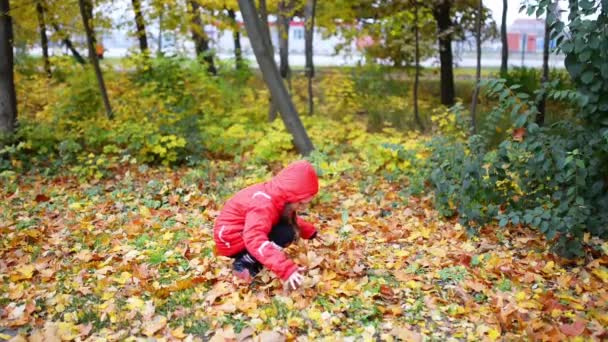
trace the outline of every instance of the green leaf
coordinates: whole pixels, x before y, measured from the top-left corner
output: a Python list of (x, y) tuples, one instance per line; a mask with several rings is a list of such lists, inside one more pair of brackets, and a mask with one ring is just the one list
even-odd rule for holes
[(579, 54), (579, 61), (584, 62), (586, 62), (590, 60), (591, 59), (592, 51), (593, 50), (587, 49), (585, 50)]
[(499, 223), (499, 227), (504, 227), (508, 224), (508, 220), (509, 221), (507, 217), (502, 217), (504, 218), (500, 219)]
[(588, 70), (584, 72), (583, 73), (581, 76), (581, 81), (586, 84), (590, 84), (593, 81), (594, 77), (594, 71), (592, 70)]

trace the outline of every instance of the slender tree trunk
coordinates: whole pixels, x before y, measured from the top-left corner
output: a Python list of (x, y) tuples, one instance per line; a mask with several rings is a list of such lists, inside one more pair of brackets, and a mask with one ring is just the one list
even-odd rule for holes
[(89, 57), (93, 65), (96, 76), (99, 86), (107, 117), (113, 120), (113, 115), (104, 81), (95, 47), (95, 37), (91, 25), (91, 21), (93, 17), (93, 9), (90, 0), (79, 0), (79, 5), (87, 40), (87, 44), (89, 52)]
[(51, 24), (56, 33), (62, 36), (62, 41), (65, 46), (70, 50), (74, 58), (78, 63), (82, 64), (86, 64), (85, 60), (76, 49), (66, 33), (62, 31), (58, 24), (52, 21)]
[(209, 41), (206, 36), (203, 23), (200, 16), (200, 6), (197, 0), (188, 0), (191, 8), (191, 31), (193, 40), (195, 44), (196, 54), (199, 58), (203, 58), (203, 59), (207, 65), (208, 72), (216, 76), (217, 72), (214, 64), (213, 57), (210, 52), (209, 45)]
[(240, 29), (236, 19), (236, 12), (232, 9), (228, 9), (228, 14), (230, 18), (231, 23), (233, 26), (233, 37), (234, 43), (235, 61), (237, 70), (242, 68), (243, 61), (242, 56), (242, 52), (240, 38)]
[(9, 0), (0, 0), (0, 56), (4, 56), (0, 60), (0, 135), (13, 135), (16, 126), (17, 116), (17, 106), (14, 82), (14, 75), (13, 36), (12, 19), (10, 15), (10, 7)]
[(508, 71), (508, 61), (509, 51), (507, 35), (507, 25), (506, 27), (508, 4), (508, 0), (503, 0), (503, 8), (501, 26), (501, 39), (502, 45), (501, 64), (500, 73), (501, 77), (505, 77)]
[(161, 11), (159, 15), (159, 28), (157, 40), (158, 40), (157, 53), (158, 55), (162, 55), (163, 51), (162, 52), (163, 36), (163, 15), (164, 11), (161, 10)]
[[(264, 43), (270, 52), (270, 54), (274, 61), (274, 49), (273, 45), (269, 26), (268, 21), (268, 14), (266, 0), (259, 0), (259, 16), (262, 26)], [(272, 95), (269, 100), (269, 105), (268, 118), (269, 122), (273, 122), (277, 118), (278, 112), (277, 107), (273, 100), (272, 101)]]
[(267, 7), (266, 0), (259, 0), (259, 17), (261, 21), (264, 37), (264, 42), (269, 50), (274, 59), (274, 48), (272, 42), (270, 30), (268, 22), (268, 12)]
[(137, 35), (139, 42), (141, 52), (145, 54), (148, 50), (148, 44), (146, 30), (145, 21), (142, 13), (141, 4), (141, 0), (132, 0), (132, 4), (135, 16), (135, 20), (137, 32)]
[(453, 106), (455, 94), (454, 87), (453, 64), (452, 43), (452, 27), (451, 12), (452, 0), (442, 0), (433, 8), (433, 13), (438, 25), (439, 35), (439, 43), (440, 65), (441, 73), (440, 77), (441, 87), (441, 104), (448, 106)]
[(48, 77), (51, 77), (51, 67), (49, 59), (48, 46), (48, 39), (46, 29), (46, 24), (44, 14), (44, 8), (42, 0), (38, 0), (36, 3), (36, 8), (39, 26), (41, 42), (41, 46), (42, 50), (44, 65), (44, 69)]
[(280, 76), (276, 63), (267, 46), (264, 42), (264, 36), (263, 29), (256, 10), (253, 0), (238, 0), (239, 5), (251, 43), (255, 55), (264, 79), (279, 110), (282, 118), (287, 129), (293, 137), (295, 146), (298, 152), (303, 155), (307, 155), (315, 149), (299, 117), (295, 107)]
[(414, 19), (415, 41), (415, 70), (414, 95), (414, 108), (415, 120), (421, 131), (425, 129), (419, 114), (418, 97), (419, 84), (420, 70), (420, 58), (419, 39), (420, 41), (419, 32), (419, 20), (418, 13), (419, 5), (417, 1), (418, 0), (414, 0)]
[(476, 134), (477, 129), (476, 124), (476, 109), (478, 100), (479, 90), (480, 75), (481, 65), (481, 27), (482, 5), (482, 0), (478, 0), (478, 6), (476, 14), (476, 45), (477, 55), (476, 74), (474, 94), (473, 95), (471, 109), (471, 125), (472, 133)]
[(316, 0), (307, 0), (304, 11), (305, 11), (305, 52), (306, 58), (305, 71), (308, 82), (308, 115), (312, 115), (314, 111), (313, 85), (312, 82), (315, 75), (315, 71), (313, 57), (314, 52), (313, 45), (315, 19), (316, 5)]
[[(550, 12), (554, 13), (556, 2), (549, 5), (547, 12), (547, 17), (545, 21), (545, 27), (543, 47), (543, 67), (542, 78), (541, 82), (543, 86), (549, 82), (549, 60), (550, 52), (549, 48), (550, 38), (551, 29), (549, 19), (549, 14)], [(538, 109), (538, 113), (536, 119), (536, 123), (540, 126), (544, 125), (545, 121), (546, 101), (546, 91), (542, 91), (544, 92), (539, 100)]]
[[(279, 36), (279, 44), (280, 66), (279, 68), (281, 76), (284, 79), (290, 84), (290, 80), (291, 72), (289, 64), (289, 27), (291, 19), (291, 14), (289, 13), (291, 10), (290, 5), (284, 1), (280, 1), (278, 6), (279, 6), (278, 22)], [(289, 88), (291, 89), (291, 85)]]

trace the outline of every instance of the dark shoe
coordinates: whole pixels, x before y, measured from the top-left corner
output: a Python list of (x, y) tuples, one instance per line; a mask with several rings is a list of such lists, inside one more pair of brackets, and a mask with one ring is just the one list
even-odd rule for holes
[(251, 263), (244, 260), (242, 257), (236, 259), (233, 263), (233, 274), (238, 278), (242, 280), (250, 283), (253, 279), (262, 268), (261, 264), (257, 263), (258, 262)]

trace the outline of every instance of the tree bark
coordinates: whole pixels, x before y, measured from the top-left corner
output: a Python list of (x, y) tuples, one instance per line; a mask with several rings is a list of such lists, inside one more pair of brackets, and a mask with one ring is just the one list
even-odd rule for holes
[(191, 12), (192, 19), (191, 20), (191, 31), (193, 40), (195, 44), (196, 55), (204, 60), (207, 65), (207, 69), (209, 73), (216, 75), (217, 71), (215, 67), (212, 54), (210, 52), (209, 46), (209, 42), (207, 38), (204, 30), (204, 26), (200, 16), (200, 6), (197, 0), (189, 0)]
[(508, 0), (503, 0), (503, 8), (501, 26), (501, 40), (502, 44), (501, 63), (500, 73), (501, 77), (505, 77), (508, 71), (508, 61), (509, 51), (507, 35), (507, 20)]
[[(274, 48), (272, 42), (268, 20), (268, 14), (266, 0), (259, 0), (259, 18), (261, 22), (262, 27), (264, 44), (265, 44), (274, 61)], [(268, 121), (272, 122), (276, 119), (278, 114), (277, 107), (273, 100), (271, 95), (269, 102)]]
[(148, 50), (148, 44), (146, 30), (145, 21), (142, 13), (141, 4), (141, 0), (132, 0), (132, 4), (135, 16), (135, 20), (137, 35), (139, 42), (141, 52), (145, 54)]
[(315, 149), (300, 119), (293, 103), (280, 76), (276, 63), (267, 46), (264, 42), (264, 36), (263, 29), (256, 10), (253, 0), (238, 0), (239, 5), (251, 43), (255, 55), (264, 79), (279, 110), (284, 123), (287, 129), (293, 137), (295, 146), (298, 152), (303, 155), (307, 155)]
[(5, 56), (0, 59), (0, 134), (5, 135), (12, 135), (15, 131), (17, 116), (17, 106), (14, 82), (14, 73), (13, 36), (12, 19), (10, 15), (10, 7), (9, 0), (0, 0), (0, 56)]
[(450, 106), (454, 105), (454, 99), (455, 95), (454, 86), (453, 65), (452, 42), (452, 27), (451, 12), (452, 0), (441, 0), (433, 9), (433, 14), (437, 22), (439, 33), (439, 43), (440, 65), (441, 73), (440, 77), (441, 87), (441, 102), (443, 105)]
[(74, 58), (78, 63), (82, 64), (86, 64), (85, 60), (75, 48), (73, 44), (69, 38), (66, 33), (64, 33), (58, 25), (58, 24), (52, 21), (51, 20), (51, 24), (56, 33), (62, 36), (62, 41), (65, 46), (70, 50)]
[(79, 0), (79, 5), (87, 40), (87, 44), (89, 52), (89, 57), (93, 65), (100, 90), (103, 102), (108, 119), (113, 119), (113, 115), (104, 81), (95, 47), (95, 38), (91, 24), (93, 16), (93, 9), (90, 0)]
[(482, 9), (483, 5), (482, 0), (478, 0), (478, 6), (476, 16), (476, 44), (477, 56), (476, 73), (474, 94), (473, 95), (471, 109), (471, 129), (473, 134), (476, 134), (477, 130), (476, 123), (476, 111), (478, 99), (479, 91), (480, 74), (481, 66), (481, 23)]
[(46, 24), (44, 14), (44, 8), (42, 0), (38, 0), (36, 3), (36, 8), (39, 26), (41, 42), (42, 56), (43, 54), (44, 69), (48, 77), (51, 77), (51, 67), (49, 59), (48, 46), (48, 39), (46, 29)]
[(279, 44), (280, 66), (279, 70), (282, 78), (290, 82), (290, 77), (291, 72), (289, 64), (289, 26), (291, 19), (290, 10), (290, 4), (288, 4), (284, 1), (280, 1), (278, 6), (279, 10), (278, 17)]
[(316, 6), (316, 0), (307, 0), (304, 11), (305, 19), (305, 55), (306, 59), (305, 68), (305, 73), (308, 80), (308, 115), (313, 115), (314, 109), (313, 86), (312, 81), (315, 75), (315, 71), (313, 57), (314, 52), (313, 47), (314, 30)]
[(415, 70), (414, 95), (414, 113), (416, 122), (422, 132), (425, 129), (419, 114), (418, 97), (419, 84), (420, 70), (420, 66), (419, 31), (419, 24), (418, 11), (419, 5), (417, 1), (418, 0), (414, 0), (414, 20), (415, 42)]
[(268, 14), (266, 0), (259, 0), (259, 17), (261, 21), (264, 37), (264, 42), (269, 50), (274, 59), (274, 48), (272, 42), (268, 20)]
[(236, 17), (236, 12), (232, 9), (228, 9), (228, 14), (230, 18), (231, 22), (233, 26), (233, 34), (234, 46), (235, 58), (236, 70), (241, 69), (243, 64), (242, 53), (240, 38), (240, 29), (237, 22)]
[[(545, 88), (544, 85), (549, 82), (549, 60), (550, 52), (549, 48), (551, 28), (548, 18), (550, 12), (555, 10), (554, 6), (558, 3), (553, 3), (548, 6), (547, 13), (547, 17), (545, 21), (545, 27), (543, 47), (543, 60), (541, 85)], [(546, 102), (546, 91), (543, 91), (538, 106), (538, 113), (536, 118), (536, 122), (539, 126), (543, 126), (545, 122)]]
[(159, 15), (159, 28), (157, 40), (158, 40), (157, 45), (157, 53), (158, 55), (162, 55), (163, 51), (162, 53), (163, 32), (163, 12), (162, 9)]

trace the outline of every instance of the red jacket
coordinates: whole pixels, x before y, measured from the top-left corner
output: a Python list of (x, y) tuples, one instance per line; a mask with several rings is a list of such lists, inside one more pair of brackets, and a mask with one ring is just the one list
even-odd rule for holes
[[(214, 238), (218, 254), (225, 256), (232, 256), (246, 249), (255, 258), (263, 265), (284, 280), (288, 279), (291, 274), (299, 267), (285, 255), (280, 247), (268, 240), (268, 236), (273, 226), (278, 223), (285, 204), (298, 202), (316, 195), (318, 191), (318, 178), (312, 165), (306, 161), (298, 161), (291, 164), (269, 181), (253, 185), (241, 190), (227, 201), (215, 222), (214, 231)], [(303, 238), (310, 239), (316, 232), (315, 227), (311, 224), (298, 217), (297, 221)]]

